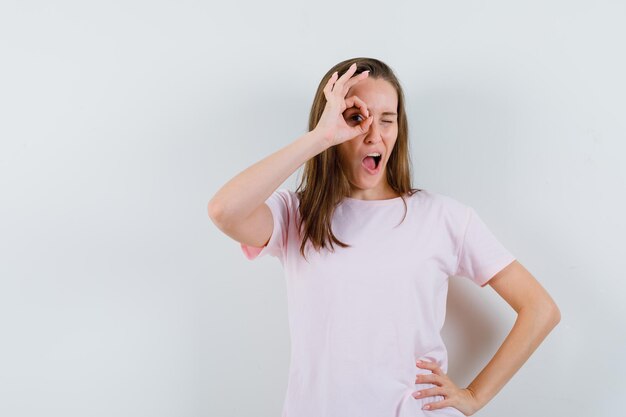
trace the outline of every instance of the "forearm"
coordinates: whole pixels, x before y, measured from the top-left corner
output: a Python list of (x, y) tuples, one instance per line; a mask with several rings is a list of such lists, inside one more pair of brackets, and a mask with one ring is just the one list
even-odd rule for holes
[(560, 320), (560, 316), (549, 305), (544, 308), (524, 308), (519, 311), (517, 318), (511, 330), (491, 360), (469, 385), (467, 389), (473, 393), (477, 401), (479, 410), (491, 400), (522, 366)]
[(324, 140), (315, 130), (302, 135), (294, 141), (242, 171), (222, 186), (209, 202), (208, 209), (210, 217), (215, 221), (225, 225), (237, 222), (246, 218), (261, 204), (292, 174), (305, 162), (319, 153), (326, 149)]

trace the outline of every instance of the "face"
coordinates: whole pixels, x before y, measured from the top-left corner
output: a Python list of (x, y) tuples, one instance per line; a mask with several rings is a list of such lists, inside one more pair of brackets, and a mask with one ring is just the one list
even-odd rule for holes
[[(367, 197), (368, 199), (387, 198), (391, 190), (386, 179), (386, 166), (396, 141), (398, 133), (398, 122), (397, 115), (398, 99), (396, 91), (392, 84), (385, 80), (368, 77), (354, 85), (348, 92), (346, 98), (355, 95), (365, 102), (370, 115), (374, 117), (367, 132), (352, 139), (337, 145), (340, 159), (344, 170), (351, 184), (353, 198)], [(355, 107), (346, 109), (343, 115), (347, 125), (354, 126), (365, 119), (365, 115), (360, 114), (359, 109)], [(364, 157), (370, 152), (379, 152), (381, 156), (378, 166), (374, 171), (367, 168), (369, 160), (364, 162)]]

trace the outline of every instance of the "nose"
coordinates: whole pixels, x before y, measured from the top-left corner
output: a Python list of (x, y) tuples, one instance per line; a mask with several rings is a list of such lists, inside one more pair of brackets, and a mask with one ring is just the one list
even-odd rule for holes
[(380, 129), (375, 120), (370, 125), (365, 137), (367, 143), (377, 143), (382, 140), (381, 134), (380, 133)]

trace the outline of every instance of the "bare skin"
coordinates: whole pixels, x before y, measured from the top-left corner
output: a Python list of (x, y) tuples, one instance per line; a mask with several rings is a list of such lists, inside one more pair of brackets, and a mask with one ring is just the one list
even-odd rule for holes
[[(366, 72), (353, 77), (356, 70), (356, 64), (338, 79), (336, 72), (323, 89), (327, 102), (320, 120), (316, 127), (287, 145), (242, 171), (228, 182), (214, 195), (208, 206), (209, 216), (222, 231), (236, 240), (257, 247), (264, 246), (272, 232), (272, 214), (264, 202), (276, 189), (306, 161), (332, 146), (340, 146), (340, 152), (351, 165), (359, 151), (370, 146), (384, 146), (385, 158), (390, 154), (397, 135), (384, 130), (385, 118), (383, 113), (393, 107), (393, 99), (384, 83), (363, 83), (361, 88), (350, 89), (369, 76)], [(466, 388), (461, 389), (434, 363), (415, 364), (431, 370), (432, 374), (416, 376), (416, 382), (428, 382), (438, 386), (421, 391), (420, 397), (440, 395), (445, 399), (427, 404), (431, 410), (449, 406), (453, 406), (469, 417), (490, 401), (504, 385), (520, 368), (560, 319), (559, 309), (549, 295), (537, 281), (517, 260), (490, 279), (489, 284), (517, 313), (518, 317), (511, 331), (489, 363)], [(353, 198), (382, 199), (391, 198), (384, 191), (380, 177), (366, 179), (360, 174), (352, 176)], [(364, 115), (365, 119), (358, 121), (357, 113)], [(356, 166), (349, 166), (349, 170), (354, 174)], [(355, 94), (346, 98), (349, 91)], [(362, 100), (357, 93), (367, 101)]]
[[(351, 197), (366, 200), (372, 200), (393, 198), (398, 196), (388, 183), (386, 173), (387, 163), (395, 145), (398, 134), (397, 109), (398, 105), (398, 99), (396, 91), (392, 84), (383, 79), (368, 78), (353, 86), (349, 93), (361, 99), (366, 105), (366, 110), (371, 120), (367, 132), (338, 145), (339, 155), (346, 174), (351, 184)], [(379, 164), (380, 168), (378, 174), (371, 174), (362, 165), (363, 155), (375, 151), (381, 153), (382, 158)], [(359, 113), (357, 108), (350, 108), (344, 114), (346, 121), (351, 124), (357, 123), (363, 116)]]
[(515, 260), (490, 279), (487, 283), (517, 312), (517, 318), (512, 328), (493, 357), (466, 388), (459, 388), (440, 368), (437, 363), (428, 362), (416, 363), (417, 367), (432, 370), (431, 374), (420, 375), (416, 377), (416, 383), (430, 383), (437, 386), (412, 394), (416, 399), (438, 395), (445, 397), (440, 401), (435, 401), (425, 405), (424, 409), (433, 410), (449, 406), (456, 408), (467, 416), (473, 415), (491, 400), (524, 364), (561, 319), (560, 310), (549, 294), (535, 278), (519, 261)]
[[(427, 403), (423, 409), (432, 410), (452, 406), (469, 417), (486, 405), (512, 377), (560, 320), (559, 309), (546, 291), (522, 264), (516, 260), (492, 277), (488, 284), (519, 314), (515, 324), (494, 356), (473, 381), (465, 388), (461, 388), (442, 371), (438, 364), (426, 361), (415, 363), (417, 367), (431, 370), (430, 374), (417, 374), (415, 383), (430, 383), (436, 386), (413, 394), (415, 398), (443, 396), (444, 400)], [(355, 73), (355, 65), (333, 85), (334, 77), (330, 79), (324, 91), (329, 102), (318, 127), (329, 140), (329, 146), (338, 145), (342, 162), (347, 169), (352, 188), (352, 197), (363, 199), (385, 199), (393, 197), (382, 170), (377, 176), (365, 175), (360, 165), (360, 156), (370, 148), (383, 150), (385, 154), (382, 163), (386, 163), (397, 138), (397, 118), (384, 113), (393, 113), (397, 107), (397, 97), (392, 86), (383, 79), (365, 79), (365, 72), (342, 82), (342, 78)], [(352, 131), (344, 124), (353, 125)], [(345, 99), (348, 93), (354, 94)]]
[[(385, 168), (396, 141), (398, 132), (397, 115), (398, 98), (394, 87), (386, 80), (369, 78), (368, 71), (352, 77), (356, 69), (355, 64), (341, 77), (335, 82), (337, 73), (333, 74), (324, 89), (327, 104), (316, 128), (329, 138), (329, 145), (338, 147), (340, 159), (351, 184), (351, 197), (366, 200), (377, 200), (398, 197), (387, 182)], [(383, 155), (380, 172), (375, 175), (368, 174), (361, 164), (363, 154), (370, 151), (380, 151)]]

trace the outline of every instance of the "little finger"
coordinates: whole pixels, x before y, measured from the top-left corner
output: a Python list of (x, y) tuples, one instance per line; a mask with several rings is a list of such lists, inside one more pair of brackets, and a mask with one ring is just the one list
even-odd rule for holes
[(356, 71), (357, 67), (356, 63), (353, 63), (345, 73), (340, 77), (339, 78), (335, 84), (335, 89), (334, 87), (333, 91), (337, 90), (337, 88), (339, 88), (343, 89), (345, 82), (350, 79), (354, 73)]
[(327, 82), (326, 85), (323, 90), (327, 99), (333, 89), (333, 87), (337, 78), (338, 73), (336, 70), (331, 76)]
[(445, 400), (438, 401), (434, 401), (424, 405), (422, 408), (428, 410), (434, 410), (443, 408), (448, 407), (454, 407), (454, 405), (450, 400), (444, 399)]

